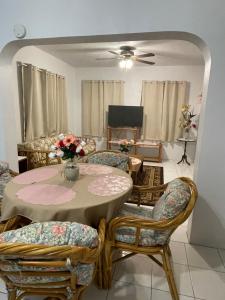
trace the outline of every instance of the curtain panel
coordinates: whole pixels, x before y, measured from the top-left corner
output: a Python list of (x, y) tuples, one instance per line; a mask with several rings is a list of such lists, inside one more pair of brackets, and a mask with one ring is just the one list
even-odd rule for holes
[(142, 86), (142, 93), (141, 104), (144, 108), (144, 114), (143, 135), (145, 139), (161, 140), (167, 142), (174, 142), (177, 138), (181, 136), (182, 130), (179, 126), (179, 119), (181, 115), (181, 108), (183, 103), (187, 103), (187, 99), (188, 83), (184, 81), (143, 81)]
[(64, 77), (51, 73), (46, 70), (38, 68), (30, 64), (26, 64), (18, 63), (17, 65), (20, 108), (21, 130), (22, 141), (30, 141), (45, 136), (49, 136), (53, 134), (68, 131), (67, 119), (68, 121), (67, 112), (67, 106), (65, 86), (65, 81)]
[(82, 83), (82, 129), (83, 135), (102, 136), (106, 135), (107, 119), (108, 105), (122, 105), (124, 102), (124, 81), (104, 80), (83, 80)]

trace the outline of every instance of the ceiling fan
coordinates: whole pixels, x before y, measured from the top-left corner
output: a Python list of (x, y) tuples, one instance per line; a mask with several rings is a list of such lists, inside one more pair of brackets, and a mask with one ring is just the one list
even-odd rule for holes
[(120, 61), (120, 67), (124, 68), (129, 67), (128, 65), (132, 66), (134, 61), (146, 64), (152, 65), (156, 64), (154, 62), (150, 61), (143, 60), (142, 58), (152, 57), (156, 55), (152, 53), (148, 53), (137, 55), (135, 55), (134, 50), (135, 52), (136, 48), (131, 46), (121, 46), (119, 52), (111, 51), (107, 51), (110, 53), (116, 55), (116, 57), (114, 58), (97, 58), (97, 60), (104, 60), (119, 59)]

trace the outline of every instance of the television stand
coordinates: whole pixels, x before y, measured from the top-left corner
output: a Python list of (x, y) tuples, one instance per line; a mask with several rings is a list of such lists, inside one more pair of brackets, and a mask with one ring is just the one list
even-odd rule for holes
[(136, 127), (108, 127), (107, 130), (107, 149), (111, 150), (112, 143), (113, 144), (118, 144), (118, 139), (117, 141), (112, 139), (112, 133), (115, 132), (119, 133), (124, 132), (125, 134), (129, 132), (132, 134), (132, 138), (134, 141), (135, 144), (140, 135), (140, 128)]
[(138, 154), (138, 149), (144, 148), (145, 149), (156, 149), (157, 151), (157, 155), (155, 156), (144, 156), (144, 160), (146, 161), (161, 162), (162, 160), (162, 144), (159, 140), (158, 142), (153, 141), (149, 141), (143, 142), (139, 141), (140, 133), (140, 129), (142, 128), (134, 127), (108, 127), (107, 130), (107, 149), (111, 150), (112, 149), (112, 145), (116, 145), (119, 146), (119, 142), (121, 138), (119, 139), (113, 139), (112, 135), (114, 131), (115, 132), (121, 133), (122, 132), (126, 133), (130, 132), (133, 136), (130, 138), (134, 140), (134, 144), (132, 146), (134, 150), (134, 154)]

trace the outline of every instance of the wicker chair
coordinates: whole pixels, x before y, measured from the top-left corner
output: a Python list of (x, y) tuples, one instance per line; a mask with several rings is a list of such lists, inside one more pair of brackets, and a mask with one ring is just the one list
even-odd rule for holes
[[(80, 299), (83, 292), (95, 275), (100, 253), (103, 246), (105, 234), (105, 222), (103, 218), (99, 224), (98, 232), (89, 226), (76, 223), (65, 222), (35, 223), (17, 230), (4, 232), (0, 234), (0, 276), (6, 284), (9, 300), (21, 300), (27, 296), (37, 295), (63, 300), (69, 299), (74, 300)], [(27, 239), (31, 242), (34, 238), (34, 232), (42, 239), (36, 243), (23, 241)], [(66, 235), (69, 242), (65, 243)], [(56, 240), (60, 246), (54, 244)], [(41, 233), (39, 233), (40, 228), (37, 226), (41, 226)], [(64, 232), (60, 231), (63, 229), (67, 230)], [(67, 226), (72, 226), (69, 230)], [(46, 244), (51, 242), (51, 246)]]
[(102, 151), (97, 151), (92, 154), (87, 158), (86, 162), (89, 163), (100, 164), (118, 168), (124, 171), (129, 171), (130, 160), (128, 155), (124, 154), (119, 151), (113, 150), (100, 150)]
[(0, 216), (1, 214), (1, 202), (3, 197), (3, 193), (6, 185), (12, 178), (18, 175), (19, 174), (9, 169), (9, 164), (7, 162), (1, 161), (0, 162)]
[[(175, 300), (179, 299), (171, 265), (170, 260), (171, 253), (169, 245), (169, 240), (171, 235), (177, 227), (185, 221), (191, 213), (195, 204), (197, 197), (197, 190), (193, 181), (187, 178), (182, 177), (162, 186), (152, 188), (152, 193), (161, 190), (165, 191), (154, 207), (153, 212), (148, 208), (144, 208), (125, 204), (118, 217), (116, 217), (109, 222), (106, 237), (105, 245), (102, 256), (103, 276), (103, 281), (100, 283), (103, 288), (110, 288), (112, 279), (112, 263), (122, 260), (138, 253), (146, 255), (164, 269), (168, 282), (172, 298)], [(113, 248), (131, 252), (131, 253), (116, 260), (112, 261), (112, 253)], [(153, 256), (158, 253), (162, 258), (162, 264), (158, 259)]]

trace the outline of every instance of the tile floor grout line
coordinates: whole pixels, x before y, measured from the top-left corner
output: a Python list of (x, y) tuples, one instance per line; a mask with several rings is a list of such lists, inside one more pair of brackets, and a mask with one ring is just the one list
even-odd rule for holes
[(194, 297), (195, 298), (196, 298), (195, 295), (194, 287), (191, 274), (190, 269), (188, 257), (187, 252), (186, 245), (184, 245), (187, 262), (187, 265), (189, 273), (191, 285)]
[[(188, 297), (191, 299), (195, 299), (195, 297), (192, 297), (192, 296), (181, 293), (178, 293), (179, 296), (183, 296)], [(165, 292), (171, 295), (170, 291), (163, 290), (158, 288), (152, 288), (152, 290), (156, 290), (160, 291)], [(206, 299), (202, 299), (200, 300), (204, 300)]]
[[(223, 259), (220, 253), (219, 248), (217, 248), (217, 252), (219, 256), (223, 266), (225, 269), (225, 264)], [(225, 270), (224, 271), (225, 273)]]

